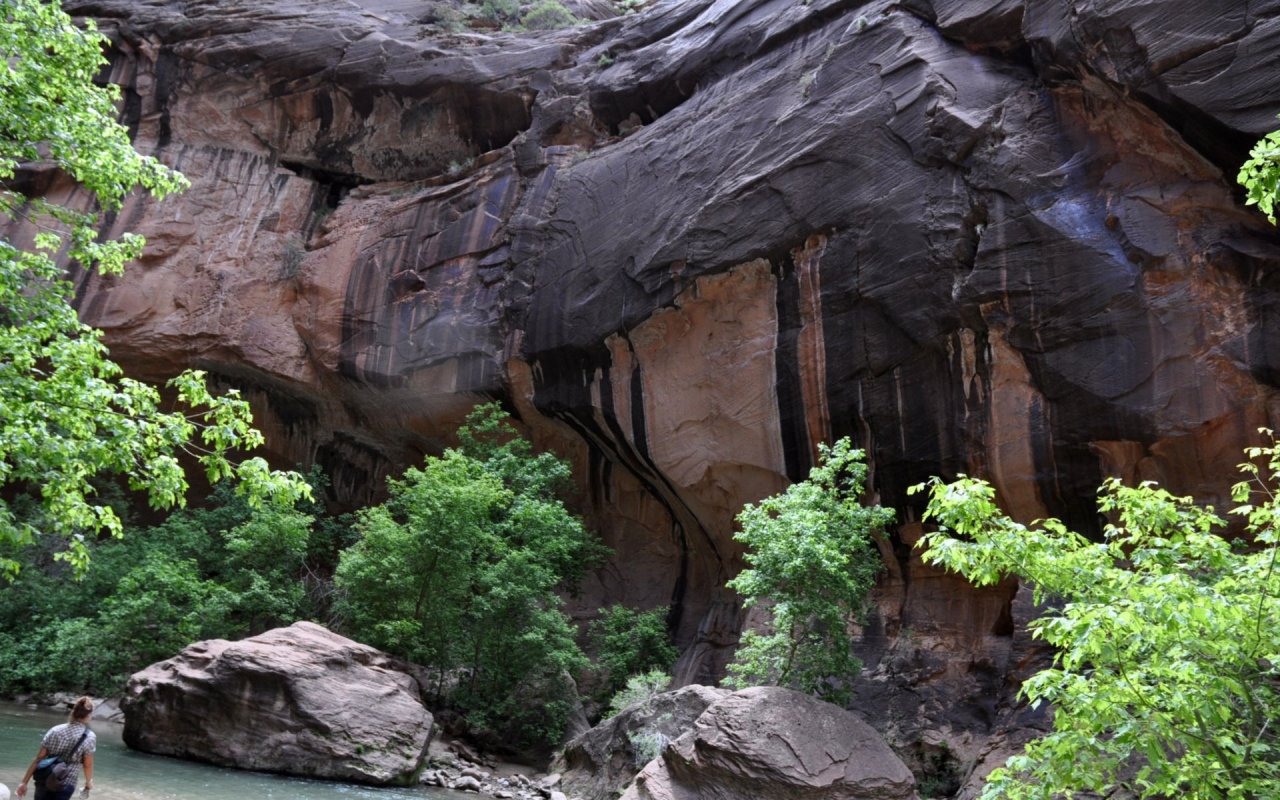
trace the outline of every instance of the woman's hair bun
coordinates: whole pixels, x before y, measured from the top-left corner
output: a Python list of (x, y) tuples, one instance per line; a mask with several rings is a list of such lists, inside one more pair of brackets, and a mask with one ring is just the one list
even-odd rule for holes
[(87, 696), (82, 696), (76, 700), (71, 713), (72, 719), (82, 719), (90, 715), (94, 708), (93, 700)]

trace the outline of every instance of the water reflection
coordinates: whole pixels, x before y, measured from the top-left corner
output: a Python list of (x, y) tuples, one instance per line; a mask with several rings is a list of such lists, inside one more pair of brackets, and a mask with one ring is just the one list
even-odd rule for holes
[[(272, 800), (456, 800), (477, 795), (425, 787), (405, 788), (379, 788), (287, 777), (235, 770), (140, 753), (128, 749), (123, 744), (120, 725), (95, 719), (92, 725), (98, 740), (95, 762), (95, 787), (91, 794), (92, 800), (240, 800), (251, 797)], [(65, 720), (65, 716), (9, 703), (0, 703), (0, 782), (14, 790), (39, 747), (42, 735), (48, 728)]]

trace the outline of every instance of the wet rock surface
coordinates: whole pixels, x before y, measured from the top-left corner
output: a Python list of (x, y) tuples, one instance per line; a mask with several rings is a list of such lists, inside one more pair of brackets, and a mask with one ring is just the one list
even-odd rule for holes
[[(1280, 93), (1268, 70), (1280, 45), (1280, 0), (1072, 2), (997, 0), (657, 2), (640, 13), (543, 34), (445, 32), (416, 4), (401, 2), (71, 0), (72, 12), (97, 17), (116, 43), (111, 77), (125, 86), (125, 114), (140, 147), (187, 172), (193, 190), (158, 205), (134, 198), (113, 221), (149, 237), (146, 256), (122, 278), (78, 277), (80, 309), (133, 374), (159, 380), (194, 365), (247, 392), (281, 464), (321, 463), (343, 503), (371, 500), (381, 479), (441, 447), (473, 402), (497, 396), (517, 412), (537, 442), (574, 460), (581, 509), (616, 552), (572, 608), (585, 616), (606, 603), (671, 607), (680, 682), (715, 679), (734, 645), (744, 616), (723, 582), (741, 567), (731, 519), (739, 508), (805, 475), (819, 442), (848, 434), (870, 452), (872, 496), (897, 509), (904, 526), (883, 549), (887, 571), (862, 646), (890, 727), (910, 741), (931, 729), (976, 748), (1014, 712), (1009, 679), (1035, 660), (1018, 639), (1013, 586), (978, 592), (922, 566), (909, 551), (919, 510), (904, 488), (931, 475), (964, 472), (993, 480), (1008, 511), (1023, 519), (1057, 515), (1082, 531), (1098, 530), (1094, 491), (1103, 475), (1154, 481), (1222, 507), (1239, 455), (1260, 425), (1276, 427), (1280, 236), (1239, 201), (1231, 180), (1251, 141), (1276, 124)], [(47, 175), (50, 194), (70, 191)]]
[(426, 753), (434, 719), (420, 701), (419, 686), (411, 667), (376, 650), (341, 637), (313, 623), (301, 622), (237, 642), (213, 640), (193, 644), (171, 659), (153, 665), (131, 677), (120, 704), (125, 716), (124, 738), (128, 746), (151, 753), (189, 758), (238, 768), (377, 784), (408, 784), (415, 780)]

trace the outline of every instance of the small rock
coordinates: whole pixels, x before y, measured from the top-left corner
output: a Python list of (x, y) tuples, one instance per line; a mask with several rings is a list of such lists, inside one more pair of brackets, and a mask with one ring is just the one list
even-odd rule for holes
[(444, 784), (439, 774), (436, 770), (426, 770), (419, 775), (419, 783), (425, 785), (440, 786)]
[(549, 789), (558, 785), (561, 780), (561, 774), (557, 772), (544, 777), (539, 780), (537, 785), (544, 789)]
[(514, 792), (502, 790), (494, 792), (493, 797), (498, 798), (498, 800), (510, 800), (515, 797)]
[(490, 776), (489, 773), (475, 766), (469, 766), (461, 770), (461, 775), (475, 778), (481, 781), (487, 780)]
[(549, 800), (568, 800), (565, 794), (561, 792), (557, 791), (552, 791), (549, 796)]
[(482, 787), (481, 782), (475, 778), (470, 776), (461, 776), (447, 788), (460, 791), (467, 791), (480, 792)]

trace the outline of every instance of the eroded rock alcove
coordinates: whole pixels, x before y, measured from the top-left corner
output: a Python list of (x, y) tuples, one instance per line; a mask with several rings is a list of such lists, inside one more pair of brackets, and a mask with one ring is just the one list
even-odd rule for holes
[(896, 509), (903, 526), (883, 548), (888, 569), (865, 644), (874, 679), (946, 682), (949, 694), (912, 700), (968, 729), (991, 725), (1020, 658), (1013, 586), (978, 594), (910, 558), (918, 511), (904, 488), (931, 475), (965, 472), (991, 478), (1016, 517), (1060, 516), (1075, 527), (1095, 530), (1094, 489), (1105, 474), (1153, 480), (1220, 505), (1242, 448), (1276, 420), (1280, 237), (1261, 217), (1241, 206), (1231, 180), (1251, 141), (1277, 124), (1280, 2), (957, 0), (720, 0), (662, 0), (639, 13), (542, 34), (443, 32), (410, 2), (71, 0), (72, 12), (97, 18), (116, 43), (111, 79), (126, 86), (125, 114), (141, 148), (186, 172), (193, 189), (161, 204), (133, 201), (114, 223), (148, 236), (147, 256), (121, 279), (81, 278), (79, 308), (133, 373), (157, 380), (194, 365), (250, 392), (278, 462), (323, 464), (342, 503), (371, 500), (382, 478), (440, 448), (474, 402), (501, 398), (541, 444), (573, 459), (581, 487), (577, 504), (616, 552), (576, 607), (671, 605), (683, 682), (715, 679), (743, 622), (735, 599), (721, 587), (740, 567), (731, 524), (737, 509), (805, 475), (819, 442), (847, 435), (870, 452), (874, 497)]

